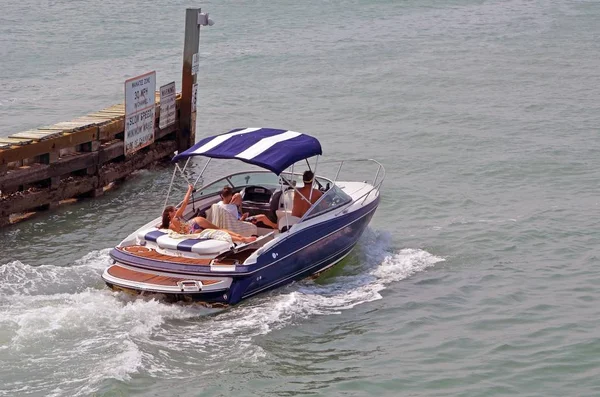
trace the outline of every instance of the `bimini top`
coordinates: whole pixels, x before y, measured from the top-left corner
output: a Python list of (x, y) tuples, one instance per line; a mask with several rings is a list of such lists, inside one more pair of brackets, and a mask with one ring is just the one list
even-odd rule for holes
[(269, 170), (278, 175), (288, 167), (296, 162), (322, 153), (321, 145), (317, 139), (311, 136), (297, 132), (285, 130), (265, 128), (247, 128), (245, 129), (236, 129), (224, 134), (208, 137), (201, 140), (193, 146), (185, 151), (176, 155), (172, 160), (175, 161), (193, 156), (202, 156), (225, 159), (237, 159)]

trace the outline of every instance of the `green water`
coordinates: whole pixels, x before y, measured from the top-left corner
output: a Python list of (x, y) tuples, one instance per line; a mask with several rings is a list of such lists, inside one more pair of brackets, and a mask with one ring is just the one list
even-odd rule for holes
[(226, 312), (209, 315), (200, 309), (131, 299), (108, 291), (98, 277), (109, 262), (108, 249), (160, 210), (171, 170), (154, 169), (137, 173), (125, 185), (97, 200), (66, 206), (0, 231), (0, 396), (147, 395), (210, 396), (216, 395), (589, 396), (600, 395), (600, 256), (599, 141), (600, 111), (600, 2), (555, 0), (331, 1), (152, 2), (30, 1), (3, 4), (0, 19), (0, 136), (64, 120), (122, 101), (124, 79), (156, 69), (158, 85), (180, 79), (184, 7), (201, 6), (217, 23), (202, 31), (198, 136), (217, 134), (237, 127), (264, 126), (304, 131), (320, 138), (327, 158), (373, 157), (384, 163), (388, 171), (381, 204), (358, 248), (345, 262), (316, 281), (305, 281), (252, 299)]

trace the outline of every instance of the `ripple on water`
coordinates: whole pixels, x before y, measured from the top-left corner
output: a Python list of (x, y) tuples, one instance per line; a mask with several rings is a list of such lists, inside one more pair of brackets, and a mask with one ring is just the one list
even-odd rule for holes
[[(71, 267), (46, 265), (33, 267), (15, 261), (0, 267), (0, 275), (3, 279), (0, 300), (3, 310), (0, 314), (0, 350), (9, 364), (6, 387), (10, 394), (19, 391), (26, 373), (36, 372), (36, 380), (27, 382), (27, 393), (51, 391), (56, 394), (86, 395), (105, 387), (107, 379), (126, 382), (133, 376), (168, 377), (174, 379), (188, 379), (206, 371), (229, 371), (233, 361), (245, 366), (259, 363), (267, 357), (280, 363), (289, 376), (304, 358), (310, 361), (353, 361), (358, 354), (350, 349), (321, 348), (302, 352), (301, 348), (287, 352), (289, 358), (257, 343), (257, 338), (317, 316), (334, 315), (368, 302), (381, 299), (381, 293), (390, 284), (406, 278), (443, 260), (424, 251), (408, 249), (396, 252), (390, 251), (390, 238), (384, 234), (368, 231), (363, 239), (347, 275), (325, 277), (321, 284), (310, 281), (301, 282), (251, 300), (216, 315), (206, 317), (207, 310), (195, 306), (163, 304), (155, 300), (135, 299), (103, 288), (99, 278), (101, 272), (110, 262), (108, 250), (96, 251), (86, 255)], [(320, 337), (324, 343), (355, 332), (349, 324), (334, 329)], [(325, 379), (338, 376), (339, 370), (322, 371), (312, 370)], [(351, 366), (345, 369), (351, 372), (357, 369)], [(59, 383), (60, 389), (50, 388)], [(319, 336), (314, 339), (317, 347)]]

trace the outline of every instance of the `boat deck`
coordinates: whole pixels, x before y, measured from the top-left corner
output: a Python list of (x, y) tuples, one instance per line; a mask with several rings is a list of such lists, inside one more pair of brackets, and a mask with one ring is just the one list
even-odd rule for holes
[(180, 256), (174, 256), (162, 254), (158, 252), (154, 249), (139, 245), (130, 245), (132, 246), (116, 247), (117, 250), (137, 257), (157, 261), (171, 263), (176, 263), (188, 265), (206, 266), (210, 266), (212, 261), (212, 266), (227, 265), (234, 265), (236, 262), (241, 263), (249, 257), (256, 249), (249, 249), (233, 254), (227, 256), (229, 257), (216, 260), (205, 258), (192, 258)]
[[(178, 287), (178, 282), (189, 280), (189, 277), (183, 278), (159, 275), (142, 272), (129, 269), (116, 265), (112, 265), (107, 271), (112, 276), (120, 279), (142, 283), (164, 286)], [(221, 281), (217, 279), (214, 280), (208, 279), (199, 279), (203, 285), (209, 285), (217, 283)]]
[(146, 259), (149, 259), (157, 261), (166, 262), (177, 263), (189, 265), (210, 266), (211, 259), (203, 258), (194, 258), (175, 256), (162, 254), (153, 249), (138, 245), (131, 245), (133, 246), (119, 247), (115, 248), (120, 251), (125, 252), (131, 255)]

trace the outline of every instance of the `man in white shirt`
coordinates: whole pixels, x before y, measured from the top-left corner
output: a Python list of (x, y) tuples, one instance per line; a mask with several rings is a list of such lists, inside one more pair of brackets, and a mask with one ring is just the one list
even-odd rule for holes
[(241, 215), (238, 206), (241, 206), (241, 197), (239, 193), (233, 194), (233, 189), (229, 186), (225, 186), (220, 193), (222, 200), (217, 204), (232, 214), (237, 220), (243, 221), (247, 218), (249, 214), (245, 213)]

